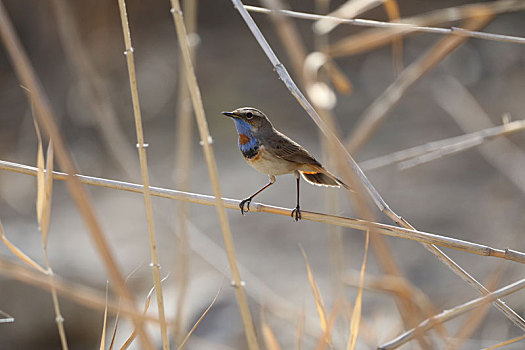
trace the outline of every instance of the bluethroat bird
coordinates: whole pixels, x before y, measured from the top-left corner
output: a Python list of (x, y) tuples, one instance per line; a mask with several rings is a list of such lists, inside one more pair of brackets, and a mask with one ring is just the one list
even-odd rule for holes
[(240, 150), (247, 163), (256, 170), (269, 176), (269, 183), (249, 197), (240, 202), (241, 215), (249, 210), (251, 200), (258, 194), (276, 182), (276, 175), (294, 174), (297, 182), (297, 205), (290, 215), (297, 221), (301, 219), (301, 214), (299, 202), (299, 187), (301, 175), (309, 184), (332, 187), (344, 187), (350, 191), (350, 187), (337, 178), (327, 170), (303, 147), (275, 129), (264, 113), (257, 109), (250, 107), (243, 107), (230, 112), (222, 112), (222, 114), (233, 119), (238, 133), (238, 142)]

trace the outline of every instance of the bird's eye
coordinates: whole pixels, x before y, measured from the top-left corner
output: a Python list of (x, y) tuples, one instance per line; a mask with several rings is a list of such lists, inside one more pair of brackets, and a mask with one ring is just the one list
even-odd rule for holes
[(247, 112), (249, 113), (246, 113), (246, 118), (248, 119), (252, 119), (253, 118), (253, 114), (251, 112)]

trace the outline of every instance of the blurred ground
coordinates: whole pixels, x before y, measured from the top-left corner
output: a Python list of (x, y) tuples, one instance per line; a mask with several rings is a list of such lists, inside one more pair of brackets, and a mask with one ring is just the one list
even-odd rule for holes
[[(229, 1), (200, 1), (197, 72), (217, 160), (223, 196), (243, 199), (268, 181), (244, 163), (239, 153), (233, 124), (218, 112), (248, 105), (263, 109), (278, 128), (320, 157), (321, 151), (317, 128), (287, 91)], [(371, 180), (392, 208), (419, 229), (502, 248), (525, 250), (523, 237), (525, 196), (475, 149), (404, 171), (392, 166), (368, 172)], [(361, 161), (420, 144), (464, 133), (440, 104), (450, 80), (463, 84), (497, 125), (505, 112), (515, 119), (523, 118), (523, 93), (525, 89), (525, 46), (472, 39), (462, 46), (407, 93), (385, 123), (355, 158)], [(140, 181), (139, 168), (122, 169), (104, 143), (94, 115), (96, 108), (85, 97), (85, 83), (67, 58), (59, 36), (53, 7), (47, 2), (21, 0), (4, 2), (20, 37), (60, 119), (60, 125), (82, 174), (136, 182)], [(249, 214), (243, 218), (238, 211), (228, 211), (239, 263), (252, 274), (243, 274), (249, 292), (256, 278), (300, 310), (304, 304), (311, 319), (316, 320), (315, 308), (298, 244), (303, 246), (329, 309), (335, 299), (334, 277), (325, 225), (265, 214)], [(135, 55), (152, 186), (173, 188), (174, 146), (178, 51), (168, 1), (128, 1), (128, 9)], [(195, 340), (189, 342), (190, 349), (244, 348), (244, 338), (233, 292), (217, 270), (228, 271), (227, 262), (215, 249), (224, 246), (214, 207), (191, 205), (190, 235), (194, 252), (191, 257), (191, 291), (188, 302), (188, 325), (192, 325), (212, 299), (222, 282), (224, 288), (218, 302), (195, 333)], [(114, 108), (128, 147), (127, 151), (135, 155), (135, 133), (117, 1), (75, 1), (71, 3), (83, 44), (108, 89), (107, 98)], [(96, 211), (125, 274), (142, 265), (129, 283), (141, 301), (151, 286), (147, 230), (142, 196), (105, 189), (89, 189)], [(55, 184), (49, 251), (54, 272), (62, 277), (103, 289), (108, 277), (63, 183)], [(0, 277), (0, 309), (16, 317), (16, 323), (0, 325), (0, 349), (58, 349), (59, 343), (50, 296), (46, 292)], [(29, 105), (4, 51), (0, 53), (0, 159), (34, 166), (36, 158), (36, 141)], [(339, 96), (335, 112), (343, 135), (352, 130), (363, 111), (395, 79), (390, 46), (337, 61), (355, 88), (350, 96)], [(388, 238), (393, 253), (407, 278), (429, 296), (438, 309), (446, 309), (475, 297), (475, 292), (416, 243)], [(35, 215), (36, 179), (0, 170), (0, 217), (10, 240), (39, 262), (44, 261)], [(380, 344), (403, 330), (394, 302), (388, 294), (364, 292), (363, 317)], [(103, 315), (61, 299), (71, 349), (91, 349), (98, 344)], [(163, 276), (174, 269), (174, 204), (165, 199), (154, 199), (155, 219)], [(469, 344), (464, 348), (481, 348), (521, 334), (502, 314), (492, 309), (473, 337), (480, 340)], [(292, 208), (295, 200), (295, 179), (285, 175), (257, 201)], [(453, 252), (449, 255), (482, 282), (501, 263), (497, 260)], [(365, 238), (360, 231), (344, 230), (345, 267), (353, 271), (360, 269)], [(212, 194), (196, 130), (191, 190), (198, 193)], [(483, 31), (525, 36), (523, 13), (500, 15)], [(409, 64), (440, 38), (434, 35), (424, 34), (409, 37), (404, 41), (405, 64)], [(455, 1), (400, 1), (401, 15), (406, 16), (467, 2)], [(267, 317), (284, 349), (293, 348), (296, 327), (266, 312)], [(259, 14), (252, 15), (286, 67), (290, 65), (268, 17)], [(301, 201), (303, 209), (324, 212), (323, 189), (303, 184)], [(516, 263), (507, 264), (501, 285), (522, 277), (524, 269)], [(311, 22), (295, 20), (310, 50), (312, 46)], [(523, 316), (525, 312), (522, 293), (508, 298), (508, 304)], [(313, 1), (289, 1), (292, 10), (314, 12)], [(165, 291), (169, 314), (175, 313), (173, 287)], [(341, 25), (333, 35), (340, 38), (360, 29)], [(512, 143), (523, 150), (525, 145), (524, 133), (508, 137)], [(372, 254), (366, 272), (376, 276), (381, 273)], [(382, 8), (364, 14), (365, 18), (386, 19)], [(356, 217), (345, 198), (339, 215)], [(261, 306), (252, 302), (252, 310), (258, 323)], [(352, 287), (344, 290), (351, 303), (357, 294)], [(315, 338), (306, 338), (305, 349), (315, 345)], [(4, 246), (0, 246), (1, 256), (12, 256)], [(262, 294), (259, 301), (266, 305), (273, 303)], [(389, 224), (388, 219), (378, 215), (378, 220)], [(122, 330), (118, 336), (125, 339), (128, 333)], [(359, 342), (359, 348), (368, 348), (365, 342)], [(346, 335), (343, 325), (336, 331)], [(333, 1), (332, 9), (343, 1)]]

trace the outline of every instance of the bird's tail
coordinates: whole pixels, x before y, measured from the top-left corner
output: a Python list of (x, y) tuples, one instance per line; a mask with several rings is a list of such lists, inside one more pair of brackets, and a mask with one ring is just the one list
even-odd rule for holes
[(325, 169), (323, 168), (319, 168), (319, 171), (299, 171), (304, 179), (308, 182), (314, 185), (322, 186), (335, 187), (339, 187), (343, 186), (346, 189), (351, 191), (352, 189)]

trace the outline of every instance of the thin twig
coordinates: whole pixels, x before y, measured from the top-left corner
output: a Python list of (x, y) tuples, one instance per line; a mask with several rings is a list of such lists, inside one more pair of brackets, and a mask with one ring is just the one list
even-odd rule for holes
[(524, 288), (525, 288), (525, 278), (495, 291), (487, 294), (483, 296), (467, 302), (451, 309), (446, 310), (420, 323), (418, 327), (410, 330), (404, 333), (395, 339), (379, 347), (382, 350), (399, 348), (398, 347), (413, 339), (415, 333), (420, 332), (425, 332), (432, 328), (436, 323), (442, 323), (454, 318), (483, 305), (490, 302), (516, 292)]
[[(397, 224), (406, 228), (415, 229), (409, 223), (390, 209), (386, 203), (359, 167), (355, 161), (345, 148), (337, 136), (320, 117), (312, 106), (299, 89), (273, 51), (240, 0), (232, 0), (233, 4), (240, 14), (272, 64), (280, 79), (285, 85), (317, 125), (323, 132), (334, 149), (339, 160), (338, 164), (344, 174), (344, 178), (355, 188), (359, 201), (363, 200), (361, 192), (363, 187), (369, 195), (371, 199), (378, 208), (382, 212)], [(464, 280), (484, 295), (489, 291), (480, 283), (438, 248), (434, 245), (424, 244), (425, 248), (433, 254), (450, 269)], [(513, 310), (507, 306), (504, 302), (497, 300), (494, 305), (501, 311), (519, 327), (525, 331), (525, 321)]]
[[(435, 234), (357, 219), (307, 211), (304, 211), (303, 219), (318, 222), (352, 228), (362, 231), (372, 228), (375, 232), (386, 235), (416, 241), (427, 244), (434, 244), (453, 249), (464, 251), (475, 255), (490, 256), (521, 263), (525, 263), (525, 253), (509, 249), (499, 249), (484, 245)], [(217, 206), (217, 199), (212, 196), (174, 190), (150, 186), (150, 195), (170, 199), (181, 200), (204, 205)], [(143, 193), (143, 185), (81, 175), (74, 175), (84, 184), (115, 189), (138, 193)], [(291, 209), (267, 205), (259, 203), (251, 203), (250, 212), (264, 212), (278, 215), (289, 216)], [(8, 162), (0, 161), (0, 169), (7, 170), (29, 175), (36, 176), (37, 170), (33, 167)], [(235, 199), (221, 198), (220, 202), (225, 208), (238, 210), (240, 201)], [(59, 180), (66, 180), (67, 175), (59, 172), (53, 172), (53, 178)]]
[(178, 350), (182, 350), (189, 339), (191, 335), (192, 335), (196, 328), (201, 322), (213, 306), (216, 301), (218, 298), (222, 289), (222, 286), (221, 286), (213, 299), (210, 304), (199, 318), (191, 329), (181, 343), (178, 348)]
[[(125, 284), (124, 279), (116, 263), (115, 259), (92, 207), (91, 202), (85, 190), (79, 180), (73, 176), (77, 171), (57, 124), (50, 103), (16, 34), (2, 2), (0, 0), (0, 35), (16, 72), (21, 83), (31, 91), (36, 114), (49, 139), (53, 140), (58, 162), (61, 168), (68, 173), (68, 187), (80, 213), (89, 229), (89, 231), (116, 290), (127, 303), (133, 307), (133, 297)], [(132, 319), (138, 331), (141, 342), (146, 349), (153, 349), (152, 343), (144, 328), (143, 319), (136, 317), (134, 313)]]
[[(308, 20), (328, 20), (335, 23), (346, 24), (357, 26), (381, 28), (404, 29), (404, 31), (395, 35), (406, 34), (413, 32), (420, 32), (444, 35), (452, 34), (487, 40), (504, 42), (521, 44), (525, 44), (525, 38), (523, 37), (467, 30), (462, 28), (455, 27), (445, 28), (426, 26), (420, 26), (409, 23), (403, 23), (404, 19), (398, 21), (388, 22), (365, 19), (350, 19), (327, 15), (321, 15), (281, 9), (275, 9), (244, 5), (248, 11), (266, 14), (270, 14), (274, 12), (290, 17)], [(517, 6), (516, 11), (522, 9)]]
[(192, 62), (191, 55), (188, 45), (186, 28), (185, 27), (179, 0), (171, 0), (171, 11), (175, 25), (179, 44), (186, 69), (185, 75), (193, 105), (206, 161), (209, 175), (212, 186), (216, 199), (216, 205), (224, 241), (233, 279), (234, 288), (242, 319), (246, 338), (250, 350), (258, 350), (259, 348), (253, 321), (249, 308), (248, 303), (235, 256), (234, 244), (228, 220), (223, 202), (221, 200), (221, 191), (218, 176), (217, 167), (211, 141), (200, 92)]
[(483, 349), (484, 350), (491, 350), (498, 349), (504, 346), (509, 345), (514, 343), (525, 339), (525, 335), (521, 335), (521, 336), (516, 337), (497, 344)]
[(131, 91), (134, 116), (137, 138), (137, 145), (139, 156), (144, 197), (150, 247), (150, 252), (152, 261), (151, 265), (155, 289), (157, 305), (160, 322), (160, 327), (163, 350), (169, 350), (169, 340), (165, 316), (163, 292), (160, 274), (160, 265), (157, 250), (157, 246), (154, 227), (153, 210), (152, 210), (146, 149), (147, 146), (144, 141), (143, 129), (136, 77), (134, 58), (134, 51), (131, 41), (131, 35), (127, 15), (125, 0), (119, 0), (119, 6), (126, 51), (124, 53), (126, 57)]

